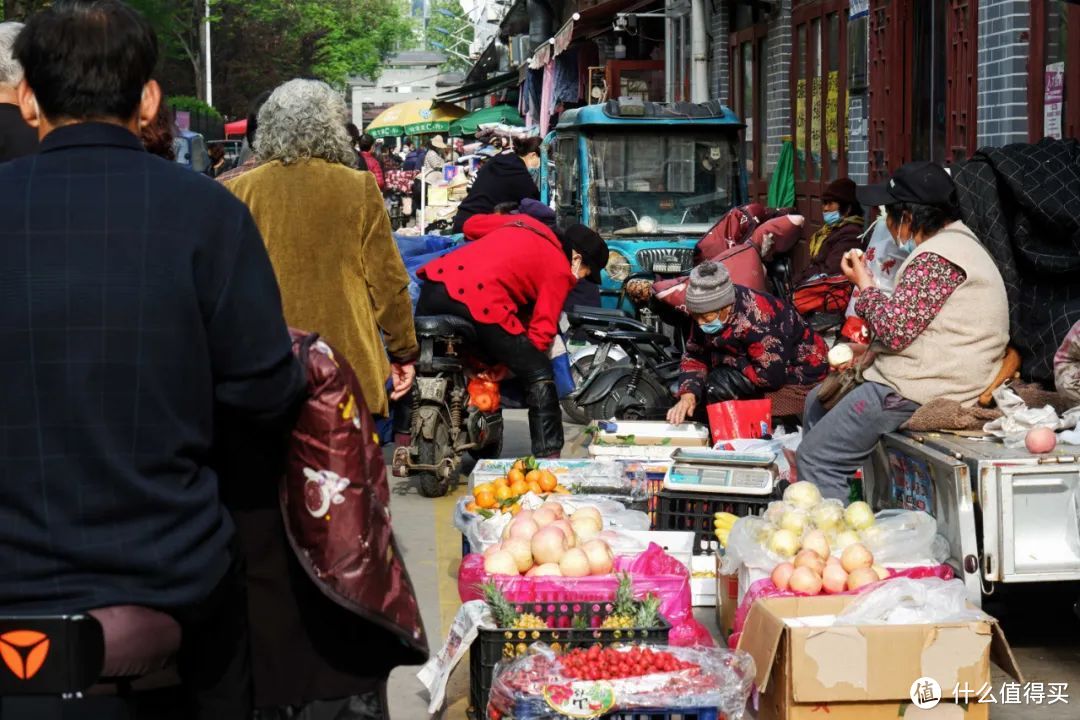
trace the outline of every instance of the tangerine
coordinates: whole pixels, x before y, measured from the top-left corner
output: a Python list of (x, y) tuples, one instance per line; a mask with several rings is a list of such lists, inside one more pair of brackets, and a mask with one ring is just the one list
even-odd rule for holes
[(513, 481), (510, 486), (511, 496), (520, 496), (525, 494), (529, 489), (529, 485), (522, 479)]
[(512, 486), (516, 482), (520, 481), (525, 482), (525, 474), (520, 470), (514, 468), (509, 471), (507, 478)]
[(565, 487), (558, 483), (553, 491), (557, 494), (570, 494), (570, 491)]
[(541, 476), (538, 482), (541, 488), (545, 492), (550, 492), (554, 490), (558, 484), (558, 481), (555, 475), (549, 471), (545, 470), (541, 472)]
[(505, 485), (500, 485), (495, 488), (494, 495), (495, 500), (500, 502), (508, 499), (512, 496), (511, 489)]
[(490, 487), (474, 491), (477, 505), (481, 508), (489, 509), (495, 507), (496, 503), (494, 492)]
[(512, 470), (516, 470), (516, 471), (524, 473), (525, 469), (525, 464), (523, 459), (517, 459), (512, 466)]
[(528, 487), (529, 491), (537, 495), (541, 495), (543, 492), (537, 480), (528, 482)]
[(532, 470), (525, 475), (525, 481), (530, 483), (535, 482), (539, 482), (541, 475), (541, 470)]
[(477, 511), (478, 507), (477, 503), (474, 501), (468, 503), (465, 507), (466, 512), (474, 513)]
[(486, 491), (494, 493), (494, 486), (490, 483), (480, 483), (473, 487), (473, 491), (474, 497), (476, 497), (482, 492)]
[(509, 511), (512, 515), (516, 515), (522, 510), (520, 503), (515, 503), (509, 507)]
[(496, 487), (503, 486), (507, 487), (511, 486), (506, 477), (499, 477), (494, 482), (494, 486)]

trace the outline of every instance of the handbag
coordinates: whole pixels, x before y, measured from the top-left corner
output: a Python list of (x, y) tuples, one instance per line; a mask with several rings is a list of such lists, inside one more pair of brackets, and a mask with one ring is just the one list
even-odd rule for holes
[(872, 364), (876, 356), (875, 352), (867, 350), (858, 360), (848, 367), (841, 371), (829, 374), (821, 384), (817, 396), (817, 400), (826, 411), (833, 409), (846, 395), (864, 382), (864, 373)]

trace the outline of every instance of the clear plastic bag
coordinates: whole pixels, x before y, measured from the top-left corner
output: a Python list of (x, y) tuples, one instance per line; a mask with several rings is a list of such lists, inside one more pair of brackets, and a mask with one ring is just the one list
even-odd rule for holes
[[(486, 716), (494, 709), (502, 716), (511, 715), (522, 720), (564, 720), (566, 716), (551, 706), (574, 707), (572, 697), (590, 697), (591, 704), (582, 708), (605, 712), (682, 708), (706, 708), (719, 710), (722, 716), (735, 720), (743, 718), (755, 674), (754, 663), (750, 654), (739, 650), (661, 646), (646, 646), (650, 651), (669, 653), (680, 661), (695, 664), (698, 668), (593, 682), (569, 678), (563, 672), (559, 657), (547, 644), (535, 643), (524, 656), (501, 663), (495, 669)], [(640, 648), (624, 646), (616, 648), (619, 653), (631, 653)]]
[(922, 563), (932, 561), (940, 563), (948, 558), (948, 554), (942, 555), (942, 542), (938, 541), (936, 520), (926, 512), (899, 510), (886, 510), (878, 513), (874, 524), (859, 533), (861, 540), (873, 554), (876, 563), (883, 565)]
[(438, 713), (444, 702), (446, 689), (451, 673), (469, 649), (481, 628), (494, 628), (495, 624), (489, 607), (485, 601), (478, 600), (465, 603), (460, 607), (450, 628), (445, 645), (422, 666), (416, 676), (429, 692), (429, 703), (428, 712), (433, 715)]
[(962, 581), (933, 578), (913, 579), (898, 577), (882, 584), (876, 588), (859, 596), (836, 617), (835, 625), (896, 625), (978, 621), (991, 619), (989, 615), (968, 604), (966, 587)]

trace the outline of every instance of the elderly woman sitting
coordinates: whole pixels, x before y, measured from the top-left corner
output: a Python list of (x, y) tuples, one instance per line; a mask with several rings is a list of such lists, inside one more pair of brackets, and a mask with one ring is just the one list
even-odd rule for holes
[(899, 245), (913, 250), (901, 268), (892, 297), (875, 288), (860, 255), (850, 252), (843, 261), (844, 274), (860, 289), (855, 309), (874, 336), (872, 361), (864, 374), (865, 380), (827, 412), (813, 393), (808, 399), (805, 417), (806, 433), (798, 452), (798, 478), (815, 482), (826, 497), (847, 498), (849, 480), (870, 455), (881, 435), (898, 429), (920, 405), (938, 397), (970, 404), (993, 382), (1008, 343), (1008, 306), (1003, 280), (989, 253), (961, 221), (953, 181), (941, 167), (925, 161), (903, 165), (886, 185), (859, 188), (858, 198), (865, 206), (885, 206), (887, 227)]
[(702, 401), (713, 402), (740, 398), (767, 397), (775, 401), (774, 416), (796, 414), (811, 387), (823, 379), (827, 371), (827, 348), (824, 341), (786, 301), (733, 283), (727, 270), (722, 264), (710, 261), (695, 267), (691, 274), (685, 300), (687, 310), (693, 317), (694, 323), (682, 362), (677, 402), (667, 414), (668, 421), (677, 425), (693, 415)]

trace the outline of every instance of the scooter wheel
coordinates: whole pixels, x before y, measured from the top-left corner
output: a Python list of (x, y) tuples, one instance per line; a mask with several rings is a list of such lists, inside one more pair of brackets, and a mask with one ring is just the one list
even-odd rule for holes
[[(415, 436), (413, 441), (416, 447), (418, 464), (427, 465), (437, 465), (445, 458), (452, 454), (448, 429), (444, 423), (439, 422), (435, 430), (433, 439), (429, 440), (421, 436)], [(419, 492), (422, 497), (435, 498), (445, 496), (457, 481), (456, 475), (444, 479), (437, 472), (421, 472), (416, 474), (419, 481)]]

